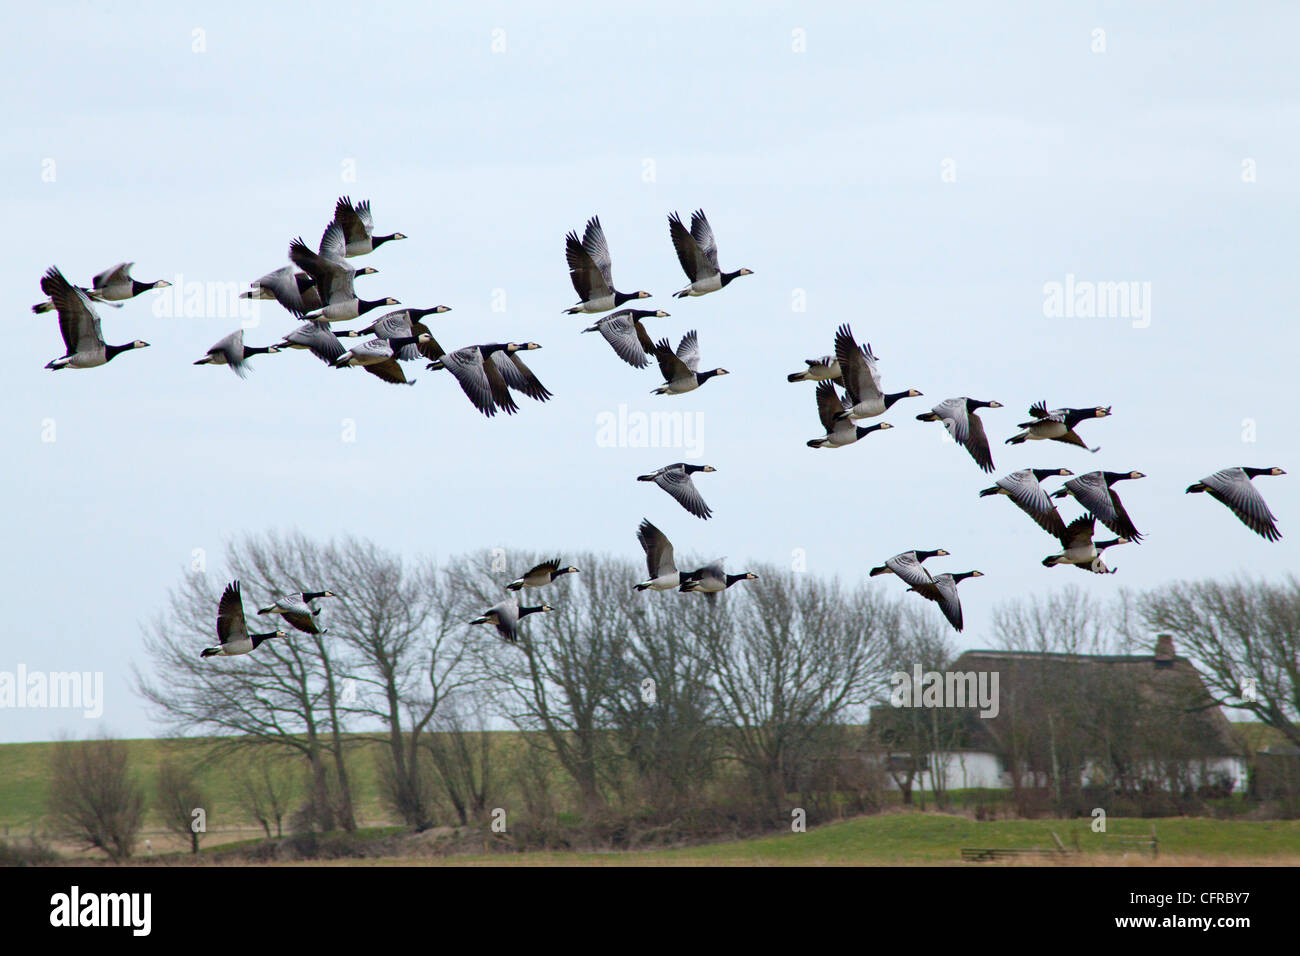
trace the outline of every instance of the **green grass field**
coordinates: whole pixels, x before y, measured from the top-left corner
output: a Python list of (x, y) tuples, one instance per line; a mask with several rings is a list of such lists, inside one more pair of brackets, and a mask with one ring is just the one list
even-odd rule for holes
[[(1053, 830), (1067, 846), (1082, 851), (1071, 863), (1148, 863), (1150, 859), (1113, 838), (1148, 835), (1154, 821), (1159, 841), (1159, 862), (1300, 865), (1300, 821), (1187, 818), (1140, 819), (1110, 818), (1105, 835), (1092, 832), (1089, 819), (977, 821), (959, 813), (891, 812), (824, 825), (799, 833), (668, 850), (600, 853), (546, 853), (439, 856), (425, 847), (391, 858), (336, 861), (340, 864), (554, 865), (558, 864), (635, 865), (788, 865), (957, 864), (963, 847), (1053, 848)], [(0, 744), (0, 831), (15, 837), (42, 830), (52, 743)], [(262, 836), (241, 808), (234, 769), (241, 758), (237, 756), (205, 770), (199, 780), (212, 805), (204, 851)], [(378, 793), (375, 743), (359, 743), (350, 764), (356, 797), (358, 822), (369, 829), (358, 836), (391, 837), (400, 830), (384, 809)], [(206, 740), (143, 740), (128, 741), (134, 773), (152, 800), (159, 766), (169, 756), (197, 763), (214, 745)], [(146, 818), (145, 834), (159, 853), (181, 848), (181, 842), (162, 831), (152, 812)], [(523, 745), (517, 734), (501, 733), (500, 747), (512, 750)], [(76, 848), (56, 844), (61, 853), (76, 854)]]

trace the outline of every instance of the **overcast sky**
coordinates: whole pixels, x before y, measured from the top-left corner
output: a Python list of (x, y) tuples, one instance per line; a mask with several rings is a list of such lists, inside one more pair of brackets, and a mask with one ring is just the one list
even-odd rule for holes
[[(413, 557), (500, 546), (553, 551), (593, 548), (640, 560), (634, 529), (648, 516), (685, 552), (786, 565), (801, 548), (810, 572), (854, 579), (901, 549), (943, 547), (953, 553), (934, 570), (986, 572), (961, 586), (967, 626), (958, 647), (987, 646), (997, 603), (1073, 583), (1098, 596), (1184, 577), (1289, 572), (1300, 556), (1300, 462), (1296, 458), (1297, 177), (1300, 149), (1294, 46), (1300, 15), (1291, 5), (834, 5), (736, 4), (702, 16), (696, 3), (664, 2), (635, 8), (321, 4), (299, 12), (259, 3), (188, 12), (175, 4), (26, 4), (7, 11), (6, 91), (0, 162), (10, 240), (0, 267), (7, 325), (0, 486), (6, 506), (0, 671), (103, 671), (106, 702), (98, 722), (68, 710), (0, 710), (0, 741), (157, 732), (128, 682), (143, 654), (141, 631), (201, 547), (215, 566), (230, 537), (260, 530), (362, 535)], [(445, 374), (408, 365), (414, 388), (391, 387), (360, 371), (332, 372), (304, 351), (257, 357), (249, 379), (191, 363), (242, 319), (157, 292), (101, 312), (108, 341), (153, 343), (92, 371), (44, 371), (63, 350), (54, 316), (33, 317), (42, 271), (55, 263), (75, 282), (126, 259), (140, 279), (239, 286), (284, 263), (288, 241), (300, 234), (314, 245), (341, 194), (372, 199), (377, 232), (409, 236), (353, 263), (381, 270), (357, 283), (364, 296), (455, 309), (429, 321), (444, 347), (512, 340), (542, 343), (527, 361), (556, 398), (487, 421)], [(658, 371), (630, 369), (574, 315), (562, 240), (599, 213), (623, 290), (649, 289), (655, 336), (698, 330), (703, 365), (732, 371), (686, 397), (651, 397)], [(1008, 502), (976, 497), (996, 476), (1026, 466), (1145, 471), (1121, 493), (1146, 542), (1107, 553), (1114, 577), (1039, 565), (1056, 544)], [(827, 353), (841, 321), (876, 350), (887, 390), (923, 390), (885, 416), (896, 428), (844, 449), (814, 452), (804, 442), (821, 434), (811, 385), (784, 381), (806, 358)], [(719, 469), (697, 481), (716, 516), (701, 522), (634, 476), (685, 457), (690, 450), (601, 446), (597, 420), (620, 410), (698, 413), (699, 461)], [(755, 271), (715, 295), (671, 299), (686, 282), (668, 238), (666, 213), (706, 209), (726, 268)], [(1292, 476), (1257, 480), (1286, 537), (1267, 544), (1211, 499), (1182, 494), (1193, 480), (1229, 465), (1283, 466)], [(995, 449), (993, 477), (915, 415), (957, 394), (1004, 403), (982, 415)], [(1098, 454), (1051, 443), (1002, 444), (1037, 399), (1056, 405), (1113, 405), (1114, 416), (1081, 427)], [(1130, 281), (1150, 306), (1144, 316), (1047, 316), (1045, 286)], [(245, 341), (268, 345), (296, 324), (271, 303)], [(409, 495), (410, 509), (376, 504), (377, 493)]]

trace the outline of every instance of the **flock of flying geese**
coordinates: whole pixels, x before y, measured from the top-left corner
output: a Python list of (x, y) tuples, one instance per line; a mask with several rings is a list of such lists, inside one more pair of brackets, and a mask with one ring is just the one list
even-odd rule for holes
[[(406, 235), (376, 235), (369, 201), (355, 203), (342, 196), (315, 252), (299, 237), (289, 244), (289, 264), (258, 278), (241, 297), (275, 301), (303, 323), (274, 345), (245, 346), (242, 328), (217, 342), (194, 365), (226, 365), (243, 378), (250, 356), (300, 348), (336, 369), (359, 366), (387, 383), (412, 385), (400, 363), (427, 360), (426, 369), (449, 371), (477, 410), (487, 417), (519, 411), (511, 391), (544, 403), (552, 396), (517, 353), (539, 349), (537, 342), (476, 344), (446, 352), (422, 320), (450, 310), (445, 306), (393, 310), (361, 329), (334, 328), (398, 300), (359, 298), (353, 280), (378, 272), (372, 267), (356, 268), (347, 261)], [(1070, 565), (1099, 574), (1114, 573), (1101, 558), (1106, 549), (1142, 539), (1113, 485), (1145, 477), (1141, 472), (1094, 471), (1078, 476), (1064, 467), (1012, 471), (979, 496), (1004, 495), (1060, 543), (1062, 551), (1042, 559), (1045, 566)], [(613, 286), (611, 253), (598, 217), (592, 217), (580, 238), (575, 230), (566, 234), (566, 260), (578, 301), (565, 314), (606, 314), (582, 332), (599, 332), (622, 361), (640, 370), (656, 360), (664, 381), (652, 394), (681, 396), (728, 372), (723, 367), (701, 372), (698, 332), (688, 330), (674, 350), (668, 338), (651, 339), (643, 321), (669, 316), (663, 311), (619, 307), (650, 292), (623, 293)], [(805, 361), (806, 368), (787, 376), (789, 382), (815, 382), (816, 409), (825, 434), (806, 443), (814, 449), (839, 449), (892, 426), (887, 421), (865, 426), (857, 422), (882, 416), (898, 401), (923, 395), (916, 388), (886, 393), (871, 344), (860, 345), (846, 323), (836, 331), (833, 353)], [(130, 276), (131, 263), (122, 263), (95, 276), (89, 287), (74, 286), (53, 266), (40, 281), (47, 300), (32, 307), (37, 314), (57, 311), (66, 353), (45, 368), (94, 368), (148, 342), (107, 345), (95, 303), (114, 306), (170, 282), (139, 282)], [(739, 581), (756, 579), (754, 573), (727, 574), (720, 560), (693, 571), (679, 572), (668, 536), (646, 519), (636, 532), (650, 575), (634, 589), (701, 593), (711, 600)], [(722, 271), (714, 232), (702, 210), (696, 210), (688, 227), (675, 212), (668, 216), (671, 241), (689, 284), (673, 296), (696, 297), (718, 291), (752, 270)], [(1215, 473), (1188, 487), (1186, 493), (1209, 493), (1267, 541), (1280, 540), (1276, 520), (1250, 479), (1286, 473), (1280, 468), (1233, 467)], [(931, 574), (922, 563), (950, 552), (937, 549), (902, 552), (870, 571), (871, 576), (893, 573), (923, 598), (935, 602), (956, 631), (964, 627), (957, 584), (982, 572)], [(915, 417), (920, 421), (939, 422), (985, 473), (994, 471), (989, 442), (977, 410), (1001, 408), (1001, 403), (956, 396)], [(521, 606), (518, 591), (543, 587), (575, 569), (555, 560), (540, 563), (506, 586), (511, 595), (469, 623), (493, 624), (502, 638), (515, 644), (521, 618), (554, 609), (549, 605)], [(1082, 422), (1111, 415), (1110, 407), (1048, 409), (1039, 401), (1006, 444), (1048, 439), (1094, 452), (1075, 431)], [(220, 645), (203, 651), (202, 657), (247, 654), (268, 638), (288, 636), (286, 630), (249, 634), (238, 581), (233, 581), (220, 599), (217, 628)], [(693, 481), (693, 474), (715, 472), (714, 466), (676, 462), (636, 480), (655, 483), (692, 515), (706, 520), (713, 514)], [(327, 591), (276, 594), (274, 603), (258, 614), (277, 615), (296, 630), (319, 635), (317, 599), (335, 596)], [(1087, 513), (1066, 524), (1052, 500), (1073, 497)], [(1070, 478), (1050, 495), (1040, 483), (1057, 476)], [(1118, 536), (1107, 540), (1093, 539), (1097, 520)], [(346, 349), (340, 340), (370, 335), (365, 342)]]

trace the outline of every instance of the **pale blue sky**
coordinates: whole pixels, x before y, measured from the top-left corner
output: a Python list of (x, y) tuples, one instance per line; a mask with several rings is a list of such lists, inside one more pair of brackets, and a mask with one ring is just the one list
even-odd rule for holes
[[(946, 547), (944, 570), (982, 569), (988, 577), (964, 584), (965, 647), (988, 645), (990, 612), (999, 601), (1072, 583), (1099, 595), (1181, 577), (1295, 569), (1300, 552), (1300, 473), (1293, 420), (1300, 114), (1293, 48), (1300, 12), (1285, 4), (843, 5), (732, 4), (702, 16), (694, 3), (666, 2), (628, 12), (613, 8), (321, 4), (299, 13), (263, 4), (28, 5), (7, 11), (2, 181), (11, 240), (0, 268), (7, 326), (0, 491), (8, 504), (0, 669), (104, 671), (104, 726), (123, 736), (156, 732), (127, 683), (142, 653), (140, 631), (200, 546), (217, 556), (229, 536), (262, 529), (361, 534), (414, 557), (496, 546), (611, 550), (637, 560), (636, 523), (649, 516), (685, 551), (782, 564), (803, 547), (810, 571), (854, 577), (906, 547)], [(516, 339), (543, 343), (528, 361), (556, 398), (486, 421), (445, 374), (409, 368), (418, 385), (394, 389), (359, 371), (332, 372), (303, 352), (257, 357), (249, 380), (190, 364), (239, 319), (155, 316), (151, 293), (102, 315), (108, 340), (153, 343), (96, 371), (44, 371), (62, 350), (55, 320), (28, 312), (51, 263), (77, 282), (120, 260), (135, 260), (137, 278), (244, 283), (283, 263), (290, 238), (316, 241), (341, 193), (373, 200), (377, 230), (410, 236), (358, 261), (381, 270), (358, 283), (366, 295), (455, 310), (431, 321), (443, 346)], [(631, 369), (563, 309), (575, 300), (563, 259), (563, 235), (600, 214), (621, 288), (651, 290), (655, 335), (698, 329), (704, 364), (734, 373), (685, 398), (652, 398), (658, 375)], [(1121, 488), (1145, 542), (1107, 555), (1121, 572), (1107, 579), (1039, 565), (1054, 543), (1007, 502), (977, 499), (995, 476), (1023, 466), (1144, 471), (1150, 478)], [(811, 386), (784, 382), (804, 358), (825, 353), (842, 321), (875, 346), (887, 388), (925, 391), (886, 416), (897, 428), (851, 448), (813, 452), (803, 442), (820, 434)], [(597, 447), (596, 419), (626, 402), (631, 410), (700, 411), (704, 460), (720, 470), (700, 482), (716, 517), (702, 523), (633, 477), (683, 456), (670, 450)], [(1291, 477), (1258, 481), (1286, 537), (1268, 545), (1214, 501), (1182, 495), (1203, 474), (1234, 464), (1288, 467)], [(703, 206), (715, 227), (723, 268), (755, 270), (721, 293), (687, 301), (664, 217)], [(1044, 318), (1043, 285), (1066, 278), (1151, 283), (1151, 321)], [(1032, 401), (1114, 405), (1114, 417), (1085, 428), (1099, 455), (1047, 443), (1002, 446)], [(998, 469), (991, 477), (914, 414), (962, 393), (1006, 404), (984, 414)], [(96, 733), (75, 711), (0, 711), (0, 741)], [(246, 340), (265, 345), (295, 324), (273, 305)], [(371, 503), (375, 489), (411, 488), (414, 516)], [(356, 443), (341, 442), (342, 420), (356, 421)], [(1094, 28), (1105, 29), (1106, 52), (1091, 53)], [(794, 289), (806, 290), (806, 312), (791, 310)], [(490, 310), (495, 289), (506, 291), (506, 312)], [(57, 441), (41, 442), (44, 420), (54, 419)], [(1255, 421), (1257, 441), (1243, 443), (1243, 419)]]

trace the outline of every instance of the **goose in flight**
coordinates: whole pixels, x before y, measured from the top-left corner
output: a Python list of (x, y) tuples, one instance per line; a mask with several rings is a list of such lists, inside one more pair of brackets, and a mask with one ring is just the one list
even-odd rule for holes
[(924, 587), (911, 587), (908, 591), (914, 591), (929, 600), (935, 601), (946, 618), (956, 631), (961, 632), (963, 628), (963, 615), (957, 586), (964, 579), (983, 576), (983, 572), (976, 570), (954, 574), (943, 573), (932, 577), (932, 590)]
[(654, 354), (654, 344), (641, 322), (642, 319), (653, 317), (666, 317), (670, 314), (660, 310), (655, 311), (624, 309), (601, 318), (592, 326), (582, 332), (600, 332), (621, 359), (635, 368), (644, 368), (650, 363), (646, 353)]
[(980, 491), (980, 496), (1005, 495), (1049, 534), (1059, 537), (1064, 533), (1066, 527), (1054, 503), (1039, 483), (1048, 477), (1058, 476), (1067, 477), (1074, 475), (1069, 469), (1021, 469), (999, 479), (994, 486)]
[(819, 417), (826, 432), (825, 436), (806, 441), (808, 446), (814, 448), (836, 448), (854, 443), (874, 431), (893, 428), (889, 423), (879, 423), (869, 426), (858, 426), (848, 417), (843, 417), (854, 405), (847, 397), (839, 397), (830, 381), (824, 380), (818, 383), (815, 394)]
[(994, 401), (980, 401), (964, 397), (947, 399), (936, 406), (929, 412), (916, 415), (917, 420), (942, 422), (952, 439), (965, 448), (983, 471), (992, 472), (994, 468), (987, 437), (983, 425), (976, 412), (979, 408), (1001, 408), (1001, 403)]
[(489, 350), (485, 353), (485, 366), (491, 364), (495, 366), (507, 388), (521, 393), (540, 402), (544, 402), (553, 397), (519, 355), (520, 351), (528, 351), (540, 349), (540, 345), (534, 342), (522, 343), (501, 343), (484, 346), (480, 346), (480, 350)]
[(661, 468), (650, 474), (638, 476), (637, 481), (653, 482), (669, 494), (690, 513), (702, 519), (708, 519), (712, 513), (694, 484), (691, 475), (698, 472), (708, 473), (717, 471), (715, 467), (710, 465), (696, 465), (679, 462)]
[(248, 357), (259, 354), (275, 354), (281, 350), (275, 345), (264, 347), (245, 346), (243, 342), (243, 328), (224, 337), (208, 349), (204, 357), (194, 362), (193, 365), (228, 365), (234, 373), (244, 379), (251, 367), (246, 364)]
[(922, 567), (922, 563), (932, 557), (948, 556), (949, 552), (943, 549), (915, 550), (903, 552), (886, 560), (883, 565), (871, 569), (868, 576), (876, 576), (893, 573), (909, 585), (909, 590), (915, 590), (932, 599), (937, 593), (933, 585), (933, 579), (927, 570)]
[(580, 572), (577, 568), (572, 566), (560, 568), (560, 560), (557, 558), (537, 564), (520, 577), (506, 586), (508, 590), (517, 591), (523, 588), (539, 588), (552, 582), (562, 575)]
[(1089, 512), (1115, 533), (1135, 543), (1140, 543), (1143, 535), (1138, 532), (1113, 486), (1118, 481), (1139, 479), (1145, 477), (1143, 473), (1132, 471), (1127, 473), (1095, 471), (1066, 481), (1063, 487), (1052, 494), (1052, 498), (1064, 498), (1071, 495)]
[(84, 369), (104, 365), (123, 352), (134, 349), (148, 347), (149, 343), (139, 340), (123, 345), (107, 345), (103, 338), (100, 318), (95, 311), (87, 293), (71, 284), (56, 267), (51, 266), (41, 280), (41, 288), (51, 299), (57, 312), (61, 335), (65, 344), (65, 354), (47, 363), (46, 369), (57, 370), (65, 368)]
[(718, 368), (702, 373), (698, 371), (699, 357), (698, 337), (695, 330), (691, 330), (681, 339), (676, 352), (672, 350), (668, 339), (661, 339), (653, 348), (665, 383), (660, 387), (651, 391), (653, 395), (680, 394), (696, 389), (714, 376), (730, 374), (726, 369)]
[(625, 293), (617, 291), (613, 286), (611, 257), (599, 218), (594, 216), (588, 221), (582, 241), (573, 230), (566, 235), (566, 257), (572, 283), (581, 301), (571, 308), (564, 310), (566, 314), (607, 312), (630, 300), (650, 297), (650, 293), (643, 291)]
[(1062, 553), (1045, 557), (1041, 563), (1048, 568), (1058, 565), (1072, 565), (1086, 571), (1101, 574), (1114, 573), (1115, 569), (1108, 569), (1101, 557), (1101, 552), (1112, 546), (1129, 543), (1127, 538), (1119, 537), (1104, 541), (1094, 541), (1095, 518), (1089, 514), (1073, 520), (1058, 536), (1063, 549)]
[(401, 349), (406, 346), (433, 342), (432, 336), (426, 332), (417, 337), (406, 336), (387, 339), (373, 338), (342, 353), (332, 364), (337, 368), (359, 366), (384, 381), (392, 384), (415, 385), (415, 379), (407, 379), (399, 363)]
[(368, 254), (386, 242), (408, 238), (403, 234), (397, 232), (384, 236), (373, 236), (374, 225), (369, 199), (354, 205), (348, 196), (337, 199), (333, 223), (338, 225), (342, 231), (345, 239), (345, 257), (353, 257)]
[(337, 596), (331, 591), (325, 591), (287, 593), (277, 592), (272, 604), (258, 611), (259, 615), (279, 615), (288, 623), (298, 630), (315, 635), (324, 634), (329, 628), (320, 628), (316, 623), (315, 618), (321, 611), (313, 604), (318, 599)]
[[(130, 277), (130, 270), (135, 263), (120, 263), (94, 276), (90, 288), (78, 287), (92, 301), (111, 304), (120, 307), (117, 303), (133, 298), (149, 290), (170, 287), (171, 283), (164, 280), (153, 282), (140, 282)], [(40, 314), (55, 310), (56, 306), (52, 298), (32, 306), (32, 312)]]
[(837, 358), (832, 355), (826, 355), (816, 359), (804, 359), (807, 369), (794, 373), (790, 373), (787, 377), (788, 382), (812, 381), (816, 382), (829, 381), (841, 381), (842, 373)]
[(201, 653), (202, 658), (217, 656), (232, 656), (250, 653), (264, 641), (273, 638), (285, 638), (289, 634), (282, 629), (253, 635), (248, 632), (241, 594), (240, 582), (236, 580), (227, 586), (219, 602), (217, 624), (218, 646), (204, 649)]
[(338, 223), (331, 223), (322, 235), (319, 253), (312, 251), (300, 237), (292, 241), (289, 248), (289, 257), (296, 266), (312, 277), (324, 304), (321, 310), (305, 317), (332, 322), (354, 319), (378, 307), (401, 304), (392, 297), (378, 300), (358, 299), (354, 287), (354, 269), (346, 262), (344, 234)]
[(836, 363), (841, 371), (841, 379), (852, 406), (839, 413), (838, 417), (861, 419), (880, 416), (901, 398), (918, 397), (923, 394), (914, 388), (899, 392), (886, 394), (883, 390), (876, 357), (873, 353), (869, 344), (861, 348), (854, 339), (850, 326), (846, 324), (839, 326), (835, 339)]
[(1250, 479), (1262, 475), (1279, 476), (1287, 473), (1279, 467), (1264, 468), (1246, 467), (1234, 467), (1219, 471), (1188, 487), (1185, 493), (1207, 493), (1225, 505), (1248, 527), (1269, 541), (1279, 540), (1282, 536), (1276, 526), (1276, 519)]
[(305, 349), (327, 364), (332, 365), (346, 350), (340, 340), (341, 337), (358, 337), (361, 333), (354, 330), (333, 330), (326, 321), (308, 321), (286, 335), (276, 347), (280, 349)]
[(681, 576), (675, 564), (673, 546), (667, 537), (647, 519), (643, 519), (638, 529), (637, 538), (645, 553), (648, 575), (648, 579), (633, 586), (636, 591), (652, 589), (663, 591), (677, 588), (681, 582)]
[(697, 570), (682, 574), (679, 591), (689, 593), (701, 593), (711, 601), (715, 601), (718, 595), (739, 581), (754, 580), (759, 576), (749, 571), (737, 574), (726, 574), (722, 561), (717, 561)]
[(751, 270), (744, 268), (728, 273), (722, 272), (718, 264), (718, 252), (715, 236), (701, 208), (692, 214), (689, 232), (676, 212), (669, 214), (670, 235), (680, 263), (690, 282), (686, 288), (674, 294), (674, 297), (700, 296), (722, 289), (738, 276), (751, 275)]
[(470, 401), (484, 416), (493, 417), (500, 409), (511, 415), (519, 410), (511, 395), (501, 364), (490, 357), (498, 350), (503, 349), (511, 353), (525, 347), (515, 343), (507, 343), (503, 345), (471, 345), (446, 354), (437, 346), (439, 357), (426, 365), (428, 369), (439, 370), (444, 369), (451, 372)]
[(1111, 414), (1111, 407), (1067, 408), (1047, 410), (1045, 402), (1039, 401), (1028, 410), (1032, 420), (1017, 425), (1023, 432), (1006, 440), (1006, 444), (1015, 445), (1030, 440), (1052, 440), (1081, 447), (1093, 453), (1099, 452), (1100, 447), (1088, 447), (1074, 429), (1079, 423), (1088, 419), (1106, 417)]
[[(359, 334), (370, 334), (385, 340), (410, 337), (417, 340), (397, 348), (397, 358), (402, 361), (414, 361), (421, 357), (431, 360), (437, 359), (440, 354), (428, 328), (421, 320), (426, 316), (451, 311), (450, 307), (440, 305), (427, 309), (403, 308), (386, 314), (360, 330)], [(425, 342), (420, 341), (420, 337), (427, 334), (431, 337)]]
[[(285, 266), (261, 277), (250, 284), (250, 289), (240, 294), (240, 298), (259, 300), (274, 300), (295, 316), (303, 316), (310, 312), (322, 309), (326, 303), (322, 301), (319, 288), (314, 278), (304, 272), (295, 270), (292, 266)], [(379, 271), (369, 266), (353, 271), (353, 277), (375, 274)]]
[(518, 640), (518, 626), (521, 618), (533, 613), (548, 612), (555, 610), (548, 604), (532, 607), (520, 607), (516, 596), (512, 594), (508, 599), (497, 604), (469, 623), (475, 625), (490, 623), (494, 625), (499, 635), (508, 643), (515, 644)]

